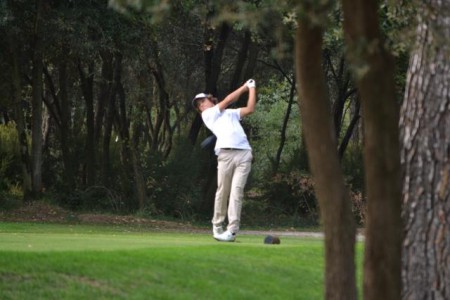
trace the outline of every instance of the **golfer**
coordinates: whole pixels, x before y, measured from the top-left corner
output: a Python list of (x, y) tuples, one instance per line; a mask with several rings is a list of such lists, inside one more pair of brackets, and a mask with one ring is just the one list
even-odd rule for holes
[[(241, 212), (245, 185), (251, 169), (252, 158), (252, 150), (245, 133), (240, 123), (242, 118), (253, 113), (256, 105), (256, 85), (254, 80), (250, 79), (240, 87), (225, 97), (220, 103), (210, 95), (202, 93), (196, 95), (192, 102), (193, 105), (201, 115), (205, 124), (214, 134), (217, 138), (214, 150), (216, 155), (218, 156), (217, 189), (215, 197), (214, 214), (212, 219), (213, 231), (213, 236), (217, 241), (231, 242), (235, 241), (240, 225)], [(239, 99), (239, 97), (248, 91), (248, 97), (247, 106), (234, 109), (226, 108), (231, 104)], [(223, 227), (226, 216), (228, 216), (228, 224), (225, 232)]]

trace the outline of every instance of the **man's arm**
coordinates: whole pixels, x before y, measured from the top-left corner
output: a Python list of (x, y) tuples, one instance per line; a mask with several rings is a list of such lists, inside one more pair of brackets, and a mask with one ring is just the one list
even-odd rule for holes
[(251, 82), (248, 81), (246, 84), (248, 88), (249, 94), (247, 103), (246, 107), (242, 107), (240, 110), (240, 116), (241, 118), (251, 114), (254, 112), (256, 104), (256, 86), (254, 80)]
[(250, 79), (239, 88), (234, 91), (228, 95), (225, 99), (218, 103), (220, 111), (225, 110), (229, 105), (238, 100), (240, 96), (244, 93), (248, 91), (249, 92), (249, 96), (246, 107), (240, 108), (240, 116), (243, 117), (253, 113), (256, 105), (256, 84), (254, 80)]
[(248, 91), (248, 88), (246, 84), (243, 85), (231, 93), (226, 96), (224, 100), (223, 100), (216, 105), (218, 105), (221, 112), (226, 109), (229, 105), (237, 101), (242, 94)]

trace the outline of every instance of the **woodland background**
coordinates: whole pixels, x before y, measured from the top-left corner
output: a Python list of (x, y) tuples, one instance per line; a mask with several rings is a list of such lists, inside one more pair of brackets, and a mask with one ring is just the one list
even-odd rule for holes
[[(244, 221), (256, 224), (276, 223), (293, 226), (317, 223), (318, 209), (309, 172), (306, 150), (301, 137), (302, 131), (297, 100), (293, 51), (294, 16), (285, 9), (250, 1), (234, 7), (219, 7), (211, 3), (199, 1), (173, 1), (169, 9), (160, 4), (149, 14), (132, 9), (125, 15), (109, 7), (106, 1), (5, 1), (1, 6), (1, 114), (1, 145), (0, 192), (3, 207), (11, 207), (43, 197), (63, 206), (80, 210), (98, 210), (122, 213), (138, 212), (147, 216), (163, 215), (188, 220), (206, 220), (210, 218), (215, 187), (215, 157), (210, 149), (202, 149), (199, 145), (209, 134), (189, 102), (197, 92), (207, 92), (222, 98), (249, 78), (255, 78), (258, 85), (258, 104), (256, 114), (243, 122), (254, 151), (255, 160), (247, 188)], [(362, 224), (364, 217), (362, 146), (360, 103), (343, 53), (342, 14), (337, 6), (329, 19), (332, 26), (326, 34), (326, 46), (323, 53), (336, 136), (339, 140), (339, 153), (348, 184), (353, 192), (355, 218)], [(400, 95), (403, 89), (406, 64), (406, 52), (399, 52), (398, 89)], [(388, 8), (384, 6), (379, 10), (386, 24), (386, 34), (395, 29), (389, 22)], [(262, 14), (264, 23), (255, 23), (251, 16), (256, 13)]]

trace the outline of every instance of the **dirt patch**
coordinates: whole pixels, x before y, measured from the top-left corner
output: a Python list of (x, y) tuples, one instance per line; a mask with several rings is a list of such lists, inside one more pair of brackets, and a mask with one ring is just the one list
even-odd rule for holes
[[(209, 233), (211, 229), (198, 227), (188, 223), (171, 221), (157, 220), (129, 215), (114, 215), (106, 214), (78, 213), (71, 211), (43, 202), (37, 201), (25, 205), (17, 209), (0, 212), (0, 221), (15, 222), (26, 222), (72, 224), (74, 223), (83, 224), (114, 225), (136, 227), (159, 231), (174, 231), (196, 233)], [(242, 230), (239, 234), (262, 235), (294, 236), (301, 237), (323, 238), (323, 233), (319, 232), (300, 232), (293, 228), (279, 230)], [(358, 240), (363, 240), (362, 230), (357, 235)]]
[(157, 220), (146, 218), (138, 217), (131, 215), (116, 215), (104, 214), (82, 213), (78, 213), (64, 209), (60, 207), (51, 205), (44, 202), (37, 201), (25, 205), (17, 209), (0, 212), (0, 221), (19, 222), (59, 223), (101, 224), (108, 225), (139, 225), (160, 230), (201, 230), (189, 224), (180, 222)]
[(23, 222), (39, 222), (58, 223), (65, 222), (68, 215), (70, 215), (70, 212), (58, 207), (50, 205), (46, 203), (42, 202), (33, 202), (16, 209), (0, 212), (0, 220), (4, 221)]

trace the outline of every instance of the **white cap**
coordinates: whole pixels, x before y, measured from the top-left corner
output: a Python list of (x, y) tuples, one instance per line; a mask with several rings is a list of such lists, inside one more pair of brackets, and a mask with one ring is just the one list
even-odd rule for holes
[(194, 97), (192, 101), (192, 105), (196, 108), (195, 101), (198, 99), (207, 98), (208, 96), (208, 95), (204, 93), (200, 93), (198, 94)]

